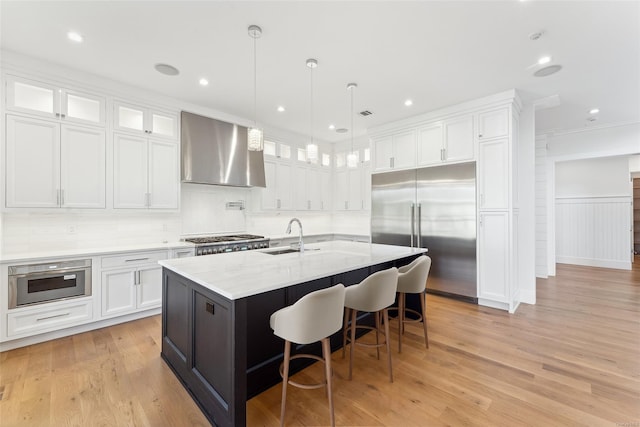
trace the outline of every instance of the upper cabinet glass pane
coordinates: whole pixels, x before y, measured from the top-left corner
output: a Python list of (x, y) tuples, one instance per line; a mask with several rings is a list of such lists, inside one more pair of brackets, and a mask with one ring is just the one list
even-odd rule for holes
[(157, 134), (168, 136), (174, 136), (175, 132), (175, 118), (154, 113), (152, 116), (152, 133)]
[(345, 153), (343, 152), (341, 152), (336, 154), (336, 167), (341, 167), (345, 166)]
[(289, 145), (283, 144), (279, 144), (280, 158), (289, 159), (291, 158), (291, 148)]
[(144, 115), (143, 111), (123, 106), (118, 106), (118, 126), (131, 129), (143, 131), (144, 130), (143, 123)]
[(364, 148), (363, 159), (364, 162), (366, 162), (370, 161), (370, 148)]
[(69, 117), (98, 123), (101, 122), (102, 104), (100, 100), (89, 98), (74, 94), (68, 94), (66, 98), (67, 102), (67, 110), (66, 115)]
[(264, 153), (265, 155), (276, 156), (276, 143), (271, 141), (264, 140)]
[(297, 160), (299, 161), (306, 162), (307, 159), (306, 154), (306, 149), (302, 148), (298, 148), (297, 151)]
[(329, 154), (323, 153), (322, 156), (322, 166), (330, 166), (331, 162), (331, 157)]
[(27, 84), (22, 82), (14, 81), (13, 84), (14, 95), (13, 104), (14, 107), (54, 114), (56, 112), (54, 107), (55, 93), (54, 89)]

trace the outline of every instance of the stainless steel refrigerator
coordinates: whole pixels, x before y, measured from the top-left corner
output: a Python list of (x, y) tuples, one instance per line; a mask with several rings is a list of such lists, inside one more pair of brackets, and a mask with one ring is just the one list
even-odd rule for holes
[(476, 183), (475, 162), (460, 164), (438, 166), (412, 170), (372, 174), (371, 242), (396, 245), (427, 248), (432, 264), (427, 284), (427, 291), (477, 303), (476, 267)]

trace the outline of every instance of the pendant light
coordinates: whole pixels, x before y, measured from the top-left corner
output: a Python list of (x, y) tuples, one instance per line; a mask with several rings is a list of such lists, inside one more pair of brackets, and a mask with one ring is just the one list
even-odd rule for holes
[(253, 38), (254, 42), (253, 52), (254, 66), (254, 126), (248, 128), (248, 151), (263, 151), (264, 145), (262, 129), (257, 127), (257, 71), (256, 48), (256, 39), (261, 37), (262, 33), (262, 29), (256, 25), (250, 25), (248, 28), (248, 35)]
[(355, 88), (357, 88), (357, 83), (349, 83), (346, 88), (350, 91), (351, 103), (351, 150), (346, 159), (347, 167), (352, 168), (356, 168), (358, 161), (358, 156), (354, 149), (353, 145), (354, 137), (354, 120), (353, 122), (354, 112), (353, 101)]
[(306, 147), (306, 154), (308, 162), (316, 162), (318, 159), (318, 145), (314, 143), (313, 120), (313, 71), (318, 65), (318, 60), (311, 58), (306, 61), (307, 66), (310, 70), (310, 139), (310, 143)]

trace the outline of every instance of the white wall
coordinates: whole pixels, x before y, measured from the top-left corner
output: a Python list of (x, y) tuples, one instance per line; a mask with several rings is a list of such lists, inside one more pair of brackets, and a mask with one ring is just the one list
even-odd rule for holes
[(555, 174), (555, 190), (556, 198), (583, 197), (629, 196), (629, 156), (624, 156), (611, 157), (557, 162)]
[(535, 224), (536, 246), (536, 253), (535, 257), (536, 267), (536, 277), (548, 278), (547, 257), (547, 244), (546, 246), (548, 228), (547, 221), (548, 214), (547, 193), (547, 146), (546, 148), (547, 140), (546, 136), (536, 137), (536, 144), (535, 177), (536, 181), (535, 188), (535, 210), (536, 220)]

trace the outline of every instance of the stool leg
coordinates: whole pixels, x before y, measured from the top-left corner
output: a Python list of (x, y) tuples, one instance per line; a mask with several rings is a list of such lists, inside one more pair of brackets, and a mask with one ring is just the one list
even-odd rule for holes
[(345, 311), (343, 329), (343, 339), (342, 356), (343, 360), (345, 357), (347, 341), (347, 333), (350, 314), (350, 308), (345, 307)]
[(388, 314), (388, 310), (386, 307), (383, 311), (383, 317), (385, 332), (385, 336), (386, 346), (388, 357), (388, 362), (390, 382), (393, 382), (392, 366), (390, 346), (389, 331)]
[(420, 297), (421, 307), (422, 311), (423, 325), (424, 329), (425, 343), (427, 349), (429, 348), (428, 337), (427, 327), (426, 306), (426, 292), (424, 292)]
[(356, 324), (357, 310), (351, 308), (351, 338), (350, 351), (349, 372), (348, 379), (351, 380), (352, 378), (352, 370), (354, 354), (355, 341), (356, 329)]
[(375, 321), (375, 325), (376, 343), (376, 347), (377, 357), (378, 361), (380, 359), (379, 342), (379, 332), (381, 329), (380, 316), (380, 312), (376, 312), (374, 313)]
[(285, 341), (284, 359), (283, 370), (282, 398), (281, 407), (281, 427), (285, 426), (284, 425), (285, 413), (285, 408), (287, 389), (289, 373), (290, 356), (291, 342), (286, 340)]
[(405, 302), (404, 293), (399, 293), (398, 296), (398, 348), (399, 354), (401, 351), (402, 339), (402, 335), (404, 331), (404, 318)]
[(329, 405), (331, 426), (335, 427), (335, 420), (333, 403), (332, 388), (331, 361), (331, 350), (330, 345), (329, 338), (325, 338), (321, 340), (323, 353), (323, 357), (325, 362), (325, 371), (327, 386), (327, 393)]

